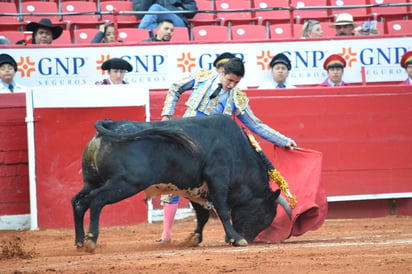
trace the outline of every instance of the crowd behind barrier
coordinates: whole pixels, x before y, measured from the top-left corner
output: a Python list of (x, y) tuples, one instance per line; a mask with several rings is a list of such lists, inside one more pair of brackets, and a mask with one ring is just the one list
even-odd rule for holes
[[(197, 40), (201, 41), (212, 40), (228, 41), (243, 39), (256, 39), (260, 40), (271, 39), (300, 38), (302, 25), (306, 19), (316, 19), (324, 23), (332, 22), (338, 13), (345, 12), (353, 14), (356, 21), (360, 23), (377, 20), (379, 35), (412, 35), (412, 2), (408, 0), (390, 0), (339, 1), (329, 0), (307, 1), (286, 0), (277, 2), (276, 6), (265, 0), (222, 1), (218, 0), (197, 0), (198, 10), (196, 16), (189, 20), (188, 34), (187, 41)], [(133, 33), (128, 34), (126, 28), (136, 28), (141, 20), (136, 15), (147, 14), (147, 11), (133, 11), (131, 1), (64, 1), (60, 0), (47, 2), (41, 1), (28, 1), (16, 0), (9, 2), (0, 2), (0, 34), (7, 37), (14, 42), (18, 38), (23, 39), (23, 31), (28, 22), (35, 21), (45, 17), (50, 18), (54, 24), (59, 24), (65, 28), (64, 35), (54, 43), (62, 44), (79, 43), (75, 31), (83, 29), (95, 29), (103, 23), (114, 23), (119, 29), (119, 34), (123, 30), (129, 37), (126, 42), (133, 40), (137, 43), (141, 37), (134, 39)], [(252, 32), (248, 31), (249, 25), (264, 26), (266, 32), (260, 31)], [(198, 32), (205, 33), (210, 33), (211, 38), (199, 37)], [(325, 37), (330, 37), (335, 34), (325, 31)], [(173, 11), (173, 13), (187, 13), (191, 11)], [(245, 33), (239, 37), (238, 33)]]

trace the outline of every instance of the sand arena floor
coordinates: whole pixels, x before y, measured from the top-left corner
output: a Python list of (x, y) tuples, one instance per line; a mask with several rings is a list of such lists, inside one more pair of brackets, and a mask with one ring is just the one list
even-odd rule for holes
[(74, 248), (74, 229), (50, 229), (34, 231), (0, 231), (0, 273), (113, 273), (117, 274), (128, 273), (292, 273), (412, 273), (412, 217), (390, 216), (383, 218), (340, 220), (327, 220), (319, 230), (309, 232), (302, 236), (292, 238), (280, 243), (267, 244), (261, 243), (253, 243), (246, 247), (235, 247), (227, 245), (224, 241), (223, 229), (219, 221), (212, 218), (206, 226), (204, 234), (204, 242), (197, 247), (187, 247), (185, 241), (195, 225), (193, 217), (176, 221), (173, 233), (173, 241), (169, 244), (157, 244), (153, 241), (159, 238), (161, 231), (161, 222), (150, 224), (146, 223), (130, 226), (102, 227), (96, 251), (92, 254)]

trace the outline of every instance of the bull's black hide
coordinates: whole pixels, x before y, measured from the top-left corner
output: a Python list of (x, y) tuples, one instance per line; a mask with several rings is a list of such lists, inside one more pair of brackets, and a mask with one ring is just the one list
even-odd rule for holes
[[(98, 235), (98, 219), (102, 208), (107, 204), (115, 203), (142, 191), (150, 196), (165, 193), (172, 193), (189, 198), (196, 212), (197, 226), (194, 232), (197, 244), (201, 242), (203, 228), (208, 220), (210, 205), (214, 206), (225, 230), (227, 240), (234, 245), (245, 245), (271, 224), (276, 214), (277, 206), (275, 202), (279, 195), (279, 191), (273, 192), (269, 187), (266, 167), (242, 130), (231, 118), (220, 115), (205, 117), (184, 118), (161, 122), (142, 122), (102, 120), (95, 123), (97, 132), (84, 150), (82, 165), (84, 187), (72, 200), (74, 214), (77, 246), (82, 247), (85, 240), (90, 251), (94, 250)], [(84, 214), (90, 208), (90, 216), (89, 234), (84, 235)]]

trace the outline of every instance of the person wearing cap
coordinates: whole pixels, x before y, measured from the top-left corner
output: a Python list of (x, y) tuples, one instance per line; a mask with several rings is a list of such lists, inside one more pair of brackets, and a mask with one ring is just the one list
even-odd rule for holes
[(110, 77), (99, 82), (96, 82), (96, 85), (111, 85), (124, 84), (128, 84), (124, 79), (126, 71), (127, 72), (131, 72), (133, 69), (131, 64), (125, 60), (124, 60), (120, 58), (112, 58), (110, 59), (105, 61), (102, 65), (102, 70), (108, 71), (109, 76)]
[(287, 79), (289, 75), (289, 71), (291, 70), (291, 63), (288, 57), (284, 53), (279, 53), (273, 57), (270, 63), (271, 73), (272, 80), (261, 84), (258, 89), (263, 89), (286, 88), (297, 88), (288, 82)]
[(174, 23), (170, 20), (163, 20), (159, 21), (155, 32), (156, 34), (150, 38), (144, 40), (141, 42), (168, 42), (172, 39), (174, 32)]
[(33, 36), (32, 43), (35, 44), (52, 44), (53, 40), (54, 40), (60, 37), (64, 29), (60, 26), (53, 25), (50, 19), (46, 18), (42, 18), (39, 22), (31, 22), (27, 25), (26, 30), (28, 31), (32, 31), (33, 33), (32, 38)]
[(324, 82), (319, 85), (325, 87), (347, 86), (349, 84), (345, 83), (342, 79), (345, 66), (346, 68), (346, 63), (345, 59), (341, 56), (336, 54), (331, 54), (324, 62), (323, 67), (327, 72), (328, 77)]
[(405, 85), (412, 85), (412, 51), (408, 51), (403, 54), (400, 64), (402, 68), (404, 68), (408, 76), (408, 78), (400, 84)]
[[(233, 117), (235, 116), (250, 130), (264, 139), (278, 146), (292, 149), (297, 146), (294, 140), (269, 127), (260, 121), (254, 114), (249, 104), (249, 100), (246, 93), (242, 92), (237, 85), (244, 76), (245, 70), (243, 61), (239, 58), (235, 57), (230, 53), (224, 53), (218, 56), (214, 62), (215, 70), (210, 70), (202, 69), (172, 84), (167, 93), (161, 115), (163, 122), (172, 119), (176, 105), (180, 97), (185, 91), (193, 90), (186, 103), (187, 109), (182, 117), (200, 116), (219, 115), (221, 114)], [(164, 203), (163, 231), (161, 239), (157, 242), (169, 242), (171, 238), (171, 229), (178, 204)]]
[(353, 36), (355, 28), (359, 26), (359, 24), (355, 23), (354, 22), (353, 17), (351, 14), (347, 13), (340, 13), (336, 18), (335, 23), (330, 25), (330, 27), (336, 29), (336, 36)]
[(4, 54), (0, 54), (0, 93), (6, 93), (25, 92), (25, 87), (15, 82), (14, 78), (17, 71), (17, 64), (14, 58), (7, 54), (2, 53)]

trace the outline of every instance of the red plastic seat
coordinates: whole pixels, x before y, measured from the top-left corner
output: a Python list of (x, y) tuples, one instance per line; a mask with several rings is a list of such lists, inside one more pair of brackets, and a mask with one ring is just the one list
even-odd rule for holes
[(14, 31), (0, 31), (0, 36), (4, 36), (5, 37), (9, 40), (11, 44), (15, 44), (19, 41), (24, 39), (24, 33), (22, 31), (18, 31), (16, 30)]
[(174, 32), (173, 36), (171, 40), (173, 42), (186, 42), (190, 40), (189, 33), (189, 32), (188, 28), (184, 27), (174, 27)]
[[(62, 20), (68, 24), (72, 26), (72, 28), (90, 27), (94, 27), (102, 23), (98, 15), (93, 13), (97, 12), (96, 4), (95, 2), (75, 1), (63, 1), (61, 4), (61, 12), (63, 13)], [(84, 13), (82, 14), (75, 14), (71, 15), (66, 13)]]
[(40, 13), (53, 13), (57, 15), (43, 15), (37, 16), (31, 15), (23, 16), (22, 21), (26, 22), (38, 22), (43, 18), (47, 18), (51, 20), (53, 24), (58, 24), (62, 22), (60, 22), (60, 18), (58, 15), (58, 7), (56, 2), (33, 1), (29, 1), (25, 2), (21, 2), (21, 12), (24, 13), (29, 13), (33, 14)]
[(267, 39), (267, 34), (266, 27), (262, 25), (234, 25), (236, 26), (232, 26), (231, 30), (232, 40), (238, 40), (236, 41), (243, 40), (241, 41), (250, 40), (258, 40)]
[[(8, 15), (6, 16), (0, 16), (0, 21), (1, 29), (4, 30), (13, 30), (15, 31), (17, 30), (22, 26), (26, 24), (22, 22), (20, 22), (19, 16), (15, 15)], [(18, 13), (16, 4), (13, 2), (0, 2), (0, 9), (1, 13), (5, 14), (8, 13), (12, 14), (12, 13), (16, 14)]]
[(196, 26), (192, 28), (193, 34), (193, 40), (196, 41), (210, 41), (225, 42), (229, 40), (229, 36), (227, 27), (225, 26), (211, 25), (206, 25), (204, 26)]
[(135, 27), (139, 24), (140, 20), (136, 16), (132, 14), (119, 14), (119, 12), (129, 12), (134, 11), (132, 5), (132, 1), (114, 1), (105, 1), (100, 4), (100, 12), (112, 12), (115, 14), (102, 14), (101, 19), (108, 22), (112, 23), (117, 22), (119, 27)]
[(196, 4), (198, 8), (199, 11), (210, 11), (207, 13), (197, 12), (194, 17), (188, 20), (191, 25), (193, 26), (206, 25), (210, 25), (218, 23), (218, 21), (216, 17), (216, 13), (212, 13), (211, 11), (216, 11), (215, 10), (215, 6), (214, 3), (216, 3), (212, 0), (196, 0)]
[[(293, 14), (293, 15), (297, 22), (302, 23), (304, 19), (315, 19), (320, 21), (324, 21), (330, 17), (329, 13), (327, 9), (312, 9), (310, 10), (295, 10)], [(291, 6), (297, 8), (309, 7), (313, 7), (328, 6), (327, 1), (328, 0), (291, 0)]]
[(331, 37), (336, 36), (336, 29), (330, 27), (330, 24), (331, 26), (332, 22), (320, 22), (320, 24), (322, 28), (323, 33), (323, 37)]
[(54, 40), (53, 39), (53, 44), (72, 44), (72, 39), (71, 34), (69, 30), (63, 30), (63, 31), (61, 35), (58, 39)]
[(408, 19), (410, 20), (398, 20), (388, 21), (387, 24), (387, 33), (390, 35), (402, 35), (411, 36), (412, 34), (412, 19)]
[(96, 28), (85, 28), (81, 29), (75, 29), (73, 32), (74, 39), (73, 43), (76, 44), (90, 44), (93, 39), (99, 30)]
[[(376, 18), (391, 18), (398, 17), (398, 19), (402, 19), (402, 17), (407, 15), (408, 13), (408, 6), (383, 6), (381, 7), (371, 7), (371, 13), (375, 15)], [(399, 3), (403, 3), (407, 4), (409, 0), (370, 0), (370, 4), (375, 5), (381, 5)]]
[(125, 42), (140, 42), (143, 40), (150, 38), (148, 30), (135, 28), (119, 28), (118, 31), (118, 40)]
[[(256, 19), (252, 15), (252, 11), (241, 11), (246, 9), (247, 10), (252, 8), (249, 0), (215, 0), (215, 7), (217, 12), (216, 17), (220, 21), (222, 25), (226, 25), (230, 23), (245, 24), (256, 22)], [(229, 10), (240, 10), (235, 12), (224, 12)]]
[[(258, 21), (260, 25), (265, 22), (285, 22), (290, 20), (290, 11), (287, 9), (280, 9), (278, 10), (269, 10), (255, 11), (254, 16)], [(279, 0), (275, 1), (265, 0), (252, 0), (252, 7), (255, 9), (283, 8), (289, 8), (289, 0)]]
[(287, 23), (283, 24), (274, 24), (270, 26), (270, 39), (288, 39), (292, 38), (291, 27), (291, 25)]
[[(354, 17), (355, 21), (358, 20), (364, 20), (368, 18), (372, 19), (371, 13), (369, 8), (362, 7), (364, 8), (341, 9), (332, 9), (331, 11), (333, 16), (336, 17), (338, 14), (343, 13), (348, 13), (352, 15)], [(330, 5), (340, 7), (351, 6), (368, 5), (368, 0), (331, 0), (331, 1)]]

